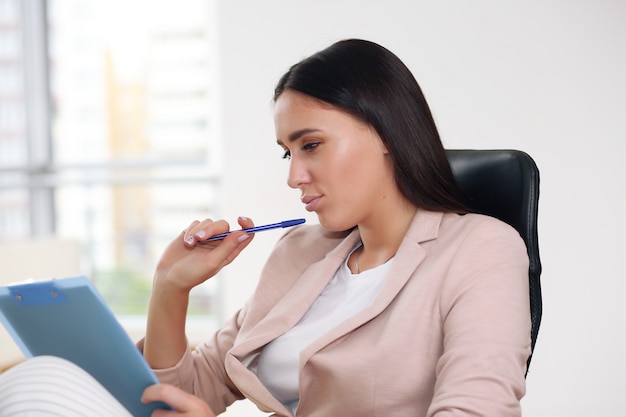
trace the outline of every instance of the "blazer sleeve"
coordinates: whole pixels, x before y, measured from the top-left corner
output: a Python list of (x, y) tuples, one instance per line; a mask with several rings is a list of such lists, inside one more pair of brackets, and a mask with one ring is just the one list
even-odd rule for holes
[(192, 349), (188, 349), (184, 355), (174, 367), (153, 370), (160, 382), (174, 385), (201, 398), (206, 401), (217, 415), (225, 411), (227, 407), (237, 400), (244, 398), (229, 378), (224, 367), (225, 356), (234, 343), (245, 313), (245, 307), (233, 316), (220, 330), (213, 334), (212, 339)]
[(484, 217), (478, 222), (471, 222), (452, 260), (442, 292), (440, 305), (444, 336), (443, 353), (436, 366), (436, 379), (434, 396), (428, 413), (428, 417), (460, 416), (484, 416), (517, 417), (521, 415), (520, 400), (525, 393), (525, 377), (526, 361), (530, 353), (530, 322), (528, 276), (528, 259), (525, 246), (518, 233), (507, 225), (494, 219)]

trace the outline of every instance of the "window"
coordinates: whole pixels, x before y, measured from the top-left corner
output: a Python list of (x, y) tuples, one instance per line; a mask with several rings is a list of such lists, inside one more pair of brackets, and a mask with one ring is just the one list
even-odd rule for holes
[[(165, 247), (191, 220), (218, 216), (220, 209), (216, 193), (220, 183), (219, 137), (214, 121), (216, 51), (212, 47), (216, 30), (211, 26), (212, 1), (206, 0), (180, 0), (155, 4), (143, 0), (0, 0), (0, 244), (10, 244), (11, 240), (52, 236), (80, 240), (84, 254), (85, 274), (92, 279), (116, 314), (145, 315), (154, 266)], [(194, 291), (189, 313), (215, 314), (216, 284), (209, 282)]]

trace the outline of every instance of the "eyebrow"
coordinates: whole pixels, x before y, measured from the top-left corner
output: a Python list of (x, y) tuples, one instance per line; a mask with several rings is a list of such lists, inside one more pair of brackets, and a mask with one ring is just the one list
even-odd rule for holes
[[(290, 143), (295, 141), (304, 135), (311, 133), (318, 132), (322, 131), (318, 129), (306, 128), (304, 129), (298, 130), (288, 135), (288, 140)], [(284, 143), (279, 139), (278, 138), (277, 142), (279, 145), (283, 145)]]

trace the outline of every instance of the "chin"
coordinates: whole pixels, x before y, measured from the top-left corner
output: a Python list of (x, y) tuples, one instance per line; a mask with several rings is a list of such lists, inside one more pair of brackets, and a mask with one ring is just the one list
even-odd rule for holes
[(353, 222), (347, 221), (346, 219), (340, 220), (342, 219), (331, 218), (328, 216), (321, 215), (317, 212), (319, 222), (322, 227), (327, 230), (333, 232), (341, 232), (346, 231), (352, 229), (358, 225)]

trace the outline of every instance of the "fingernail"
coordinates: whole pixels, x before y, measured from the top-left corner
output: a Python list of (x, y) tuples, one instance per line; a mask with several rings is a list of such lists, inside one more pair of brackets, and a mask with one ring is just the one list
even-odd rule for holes
[(189, 236), (185, 238), (185, 242), (190, 245), (194, 243), (195, 240), (193, 236)]
[(240, 216), (240, 220), (241, 219), (244, 221), (248, 221), (249, 219), (249, 218), (244, 216)]
[(205, 237), (206, 236), (206, 232), (204, 230), (200, 230), (197, 234), (196, 232), (196, 236), (201, 239)]
[(241, 236), (237, 239), (240, 243), (242, 242), (248, 239), (249, 239), (250, 235), (246, 234)]

